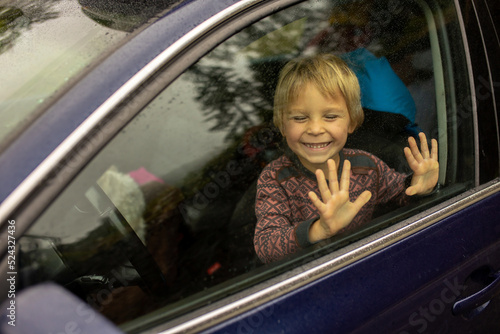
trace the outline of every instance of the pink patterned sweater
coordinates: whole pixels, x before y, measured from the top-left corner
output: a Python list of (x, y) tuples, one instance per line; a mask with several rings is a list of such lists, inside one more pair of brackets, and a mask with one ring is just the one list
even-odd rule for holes
[[(321, 198), (315, 175), (304, 167), (293, 152), (289, 151), (265, 167), (260, 176), (257, 184), (256, 209), (257, 223), (254, 238), (254, 245), (257, 254), (262, 261), (266, 263), (278, 260), (289, 254), (293, 253), (299, 248), (311, 246), (308, 236), (308, 231), (313, 222), (320, 218), (318, 213), (308, 196), (308, 192), (313, 191)], [(341, 233), (353, 230), (370, 221), (376, 206), (383, 203), (394, 202), (401, 206), (407, 203), (409, 198), (404, 191), (411, 181), (411, 177), (397, 172), (390, 168), (382, 161), (373, 155), (364, 151), (344, 148), (340, 155), (340, 163), (339, 170), (342, 170), (344, 158), (351, 162), (350, 195), (350, 200), (354, 201), (363, 191), (368, 190), (373, 194), (370, 201), (366, 203), (350, 224)]]

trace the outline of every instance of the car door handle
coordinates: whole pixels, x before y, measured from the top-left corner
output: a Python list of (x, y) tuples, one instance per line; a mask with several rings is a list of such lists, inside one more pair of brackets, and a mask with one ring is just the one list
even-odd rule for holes
[(491, 275), (494, 280), (484, 288), (470, 296), (462, 299), (456, 302), (453, 306), (453, 314), (460, 315), (472, 312), (476, 309), (483, 305), (488, 303), (494, 296), (500, 292), (500, 271)]

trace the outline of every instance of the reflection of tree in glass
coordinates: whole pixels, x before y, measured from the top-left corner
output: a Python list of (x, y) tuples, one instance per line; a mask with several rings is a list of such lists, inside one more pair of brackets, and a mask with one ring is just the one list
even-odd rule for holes
[(239, 77), (231, 70), (221, 66), (214, 65), (210, 66), (198, 66), (193, 68), (192, 73), (196, 76), (196, 80), (198, 93), (197, 100), (202, 103), (208, 121), (215, 121), (215, 125), (210, 130), (228, 130), (228, 137), (234, 135), (251, 126), (256, 122), (255, 115), (260, 111), (269, 110), (269, 103), (260, 97), (258, 87), (261, 83)]
[(59, 17), (59, 13), (54, 10), (53, 6), (61, 0), (32, 1), (30, 0), (19, 0), (15, 2), (16, 7), (5, 6), (5, 1), (0, 1), (0, 54), (13, 46), (17, 38), (25, 31), (29, 30), (33, 24), (42, 22)]
[(196, 99), (200, 102), (208, 122), (216, 122), (211, 131), (227, 131), (227, 139), (233, 139), (235, 135), (244, 133), (249, 127), (272, 120), (272, 108), (274, 91), (279, 72), (284, 64), (290, 59), (299, 55), (317, 29), (317, 22), (326, 21), (324, 12), (308, 5), (294, 8), (277, 13), (245, 29), (214, 50), (192, 68), (190, 72), (197, 91)]

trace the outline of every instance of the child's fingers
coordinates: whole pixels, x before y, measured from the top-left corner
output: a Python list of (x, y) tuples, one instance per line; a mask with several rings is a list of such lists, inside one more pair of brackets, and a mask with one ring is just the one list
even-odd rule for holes
[(350, 161), (346, 160), (345, 159), (341, 176), (340, 185), (340, 190), (344, 190), (349, 191), (350, 175), (350, 167), (351, 169)]
[(318, 197), (315, 193), (311, 191), (311, 192), (308, 193), (310, 199), (313, 204), (320, 212), (324, 210), (325, 205)]
[(316, 175), (318, 183), (318, 186), (322, 199), (325, 203), (328, 202), (331, 198), (331, 193), (326, 181), (325, 176), (322, 170), (318, 169), (317, 171), (316, 169)]
[(438, 144), (436, 139), (432, 139), (431, 144), (432, 145), (431, 152), (431, 157), (432, 159), (437, 161), (438, 159)]
[(419, 187), (415, 185), (413, 186), (411, 186), (407, 188), (405, 192), (408, 196), (412, 196), (418, 193), (419, 189), (418, 189)]
[(427, 141), (426, 136), (422, 131), (421, 133), (420, 131), (419, 136), (421, 143), (421, 154), (425, 160), (426, 159), (430, 157), (429, 152), (428, 145)]
[(408, 187), (405, 191), (406, 195), (411, 196), (413, 196), (415, 192), (413, 188), (414, 187)]
[(358, 196), (358, 197), (353, 203), (356, 213), (370, 200), (371, 196), (371, 192), (367, 190), (365, 190), (362, 194)]
[(409, 148), (411, 152), (411, 153), (416, 161), (419, 162), (423, 160), (423, 158), (418, 148), (416, 141), (413, 137), (409, 137), (408, 140), (409, 144)]
[(329, 171), (329, 178), (330, 190), (331, 194), (338, 192), (339, 190), (338, 178), (337, 173), (337, 167), (335, 162), (333, 159), (329, 159), (327, 162), (328, 167)]
[(404, 153), (408, 163), (409, 167), (413, 170), (418, 166), (418, 163), (413, 154), (410, 148), (406, 147), (404, 149)]

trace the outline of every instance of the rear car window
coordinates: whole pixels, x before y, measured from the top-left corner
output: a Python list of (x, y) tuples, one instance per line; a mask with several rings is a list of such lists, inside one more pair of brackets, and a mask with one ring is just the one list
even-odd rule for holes
[[(473, 121), (469, 96), (467, 70), (454, 1), (408, 1), (403, 2), (361, 1), (309, 1), (276, 13), (246, 28), (221, 44), (188, 69), (153, 100), (95, 157), (39, 219), (20, 241), (23, 288), (49, 279), (60, 283), (118, 324), (128, 323), (145, 314), (168, 319), (214, 301), (364, 237), (414, 215), (474, 185)], [(332, 238), (275, 263), (265, 265), (256, 257), (253, 241), (256, 220), (254, 212), (256, 181), (264, 166), (283, 154), (283, 137), (272, 124), (272, 103), (278, 73), (287, 61), (297, 56), (322, 52), (338, 54), (354, 65), (362, 56), (374, 60), (382, 73), (375, 76), (385, 90), (376, 90), (371, 100), (364, 96), (367, 127), (362, 134), (350, 137), (349, 147), (365, 149), (380, 157), (398, 171), (409, 172), (402, 152), (407, 137), (422, 131), (439, 141), (440, 190), (437, 194), (417, 200), (405, 208), (383, 207), (369, 224), (354, 233)], [(386, 119), (407, 120), (387, 124)]]

